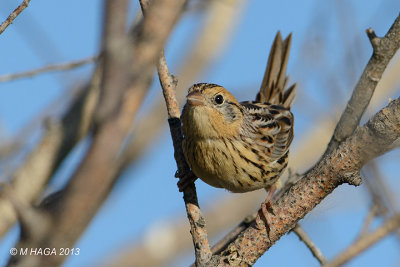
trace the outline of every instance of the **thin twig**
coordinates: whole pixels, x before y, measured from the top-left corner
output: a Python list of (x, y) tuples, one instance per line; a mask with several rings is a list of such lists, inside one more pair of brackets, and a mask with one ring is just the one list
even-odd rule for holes
[(8, 17), (0, 26), (0, 34), (2, 34), (9, 25), (13, 23), (14, 19), (26, 8), (31, 0), (23, 0), (23, 1)]
[(365, 235), (361, 238), (357, 239), (351, 246), (347, 248), (330, 262), (323, 266), (326, 267), (332, 267), (341, 266), (362, 252), (382, 239), (392, 232), (399, 228), (400, 228), (400, 214), (396, 214), (385, 222), (384, 224), (374, 231), (370, 233)]
[(7, 82), (12, 80), (30, 77), (40, 74), (52, 71), (61, 71), (68, 70), (79, 67), (86, 64), (91, 63), (97, 60), (99, 56), (93, 56), (83, 59), (64, 63), (49, 65), (31, 70), (18, 73), (10, 74), (5, 74), (0, 76), (0, 82)]
[[(161, 51), (159, 60), (157, 65), (157, 69), (168, 112), (168, 119), (175, 152), (175, 158), (178, 168), (178, 172), (182, 174), (190, 173), (190, 169), (183, 154), (182, 147), (182, 141), (183, 139), (181, 127), (179, 103), (178, 103), (175, 92), (177, 83), (176, 78), (170, 74), (165, 58), (164, 51)], [(199, 207), (195, 185), (192, 183), (183, 190), (185, 204), (187, 214), (191, 228), (192, 239), (194, 244), (197, 266), (203, 266), (210, 260), (212, 255), (207, 235), (205, 220)], [(140, 0), (141, 5), (144, 15), (149, 4), (148, 0)]]
[(362, 227), (357, 238), (360, 239), (366, 235), (369, 232), (372, 221), (376, 218), (378, 211), (378, 207), (379, 207), (377, 203), (373, 203), (373, 204), (368, 213), (365, 219)]
[(297, 225), (291, 230), (299, 237), (299, 239), (305, 243), (305, 244), (310, 250), (314, 257), (318, 260), (321, 265), (326, 263), (327, 261), (326, 257), (324, 257), (324, 256), (320, 250), (314, 243), (308, 235), (302, 228), (299, 224), (295, 224)]

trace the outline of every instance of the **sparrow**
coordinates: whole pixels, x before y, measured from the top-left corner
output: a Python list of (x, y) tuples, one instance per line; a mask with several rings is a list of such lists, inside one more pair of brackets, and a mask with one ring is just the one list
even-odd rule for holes
[[(186, 103), (181, 114), (182, 128), (184, 137), (182, 145), (185, 157), (193, 173), (192, 177), (198, 177), (206, 183), (214, 187), (223, 188), (235, 193), (242, 193), (264, 188), (269, 192), (267, 199), (262, 207), (263, 213), (265, 213), (273, 193), (275, 184), (288, 164), (289, 147), (293, 139), (294, 133), (294, 118), (290, 108), (294, 100), (296, 83), (286, 89), (288, 78), (286, 74), (291, 41), (291, 34), (283, 40), (279, 31), (272, 45), (263, 80), (255, 101), (240, 102), (226, 89), (222, 86), (210, 83), (201, 83), (195, 84), (189, 88)], [(181, 179), (180, 183), (182, 187), (185, 183), (185, 179)]]

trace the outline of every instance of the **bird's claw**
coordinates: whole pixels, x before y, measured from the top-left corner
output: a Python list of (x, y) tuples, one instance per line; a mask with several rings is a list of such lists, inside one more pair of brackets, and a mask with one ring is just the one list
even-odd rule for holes
[(271, 221), (270, 214), (275, 215), (274, 212), (274, 211), (269, 200), (267, 201), (266, 201), (261, 204), (261, 208), (258, 213), (256, 217), (256, 227), (260, 230), (264, 228), (267, 230), (268, 236), (271, 228)]
[(182, 174), (178, 171), (176, 171), (175, 176), (176, 178), (180, 178), (177, 184), (178, 188), (179, 188), (179, 192), (183, 192), (184, 189), (189, 185), (193, 183), (194, 183), (197, 178), (197, 176), (191, 171), (188, 172), (184, 174)]
[(276, 189), (275, 185), (274, 185), (269, 188), (267, 197), (265, 201), (261, 204), (261, 208), (257, 215), (256, 220), (256, 224), (257, 228), (261, 230), (264, 226), (266, 229), (269, 236), (271, 222), (270, 215), (275, 215), (273, 208), (271, 204), (272, 197)]

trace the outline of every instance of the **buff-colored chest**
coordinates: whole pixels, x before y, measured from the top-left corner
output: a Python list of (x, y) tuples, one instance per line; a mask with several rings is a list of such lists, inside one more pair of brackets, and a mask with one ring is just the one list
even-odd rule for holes
[(276, 164), (273, 162), (269, 162), (258, 153), (254, 153), (244, 145), (243, 140), (232, 138), (223, 138), (201, 139), (194, 140), (189, 138), (184, 140), (183, 145), (184, 152), (190, 166), (195, 174), (206, 183), (212, 186), (220, 188), (225, 188), (233, 192), (247, 192), (271, 186), (279, 177), (283, 168), (280, 164)]

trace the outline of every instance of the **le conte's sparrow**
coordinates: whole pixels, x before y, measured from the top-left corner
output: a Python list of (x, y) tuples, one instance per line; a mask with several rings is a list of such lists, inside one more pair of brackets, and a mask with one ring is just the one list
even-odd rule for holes
[[(183, 149), (185, 157), (195, 176), (212, 186), (219, 188), (225, 188), (232, 192), (246, 192), (266, 188), (270, 193), (265, 203), (268, 204), (273, 192), (273, 185), (279, 178), (288, 163), (289, 147), (293, 139), (293, 132), (294, 119), (290, 109), (292, 103), (294, 99), (295, 84), (285, 89), (288, 79), (286, 72), (291, 40), (291, 34), (283, 41), (279, 31), (271, 48), (266, 69), (260, 90), (255, 101), (238, 102), (236, 98), (223, 87), (215, 84), (201, 83), (193, 85), (188, 91), (187, 100), (181, 116), (184, 136)], [(265, 215), (267, 208), (264, 204), (262, 211)]]

